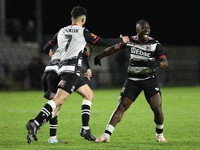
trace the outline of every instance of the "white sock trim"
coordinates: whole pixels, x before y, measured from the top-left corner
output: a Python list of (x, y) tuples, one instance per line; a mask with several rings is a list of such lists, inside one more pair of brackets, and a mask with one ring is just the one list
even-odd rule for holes
[(39, 124), (35, 119), (34, 121), (37, 126), (39, 126)]
[(57, 136), (50, 136), (50, 139), (57, 139)]
[(54, 101), (52, 100), (51, 100), (47, 102), (52, 108), (54, 110), (56, 107), (56, 105)]
[(82, 105), (89, 105), (91, 108), (92, 102), (91, 101), (84, 99), (82, 103)]
[(164, 124), (161, 125), (155, 124), (155, 127), (158, 129), (163, 129), (164, 125)]
[(106, 130), (107, 130), (112, 133), (113, 133), (113, 132), (115, 128), (115, 127), (109, 124), (106, 126)]
[(88, 130), (89, 130), (89, 126), (82, 126), (83, 129)]
[(54, 110), (53, 112), (52, 110), (52, 115), (51, 119), (53, 119), (55, 116)]

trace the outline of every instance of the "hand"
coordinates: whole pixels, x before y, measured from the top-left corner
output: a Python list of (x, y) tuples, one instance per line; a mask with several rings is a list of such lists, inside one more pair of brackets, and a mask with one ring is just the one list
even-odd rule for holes
[(52, 49), (50, 49), (49, 54), (50, 57), (52, 57), (53, 53)]
[(157, 59), (157, 61), (148, 61), (148, 64), (147, 65), (151, 70), (156, 71), (157, 68), (160, 67), (160, 63)]
[(92, 76), (92, 72), (91, 69), (87, 69), (87, 71), (84, 75), (84, 77), (88, 78), (89, 81)]
[(129, 37), (127, 36), (122, 36), (122, 34), (120, 34), (120, 38), (122, 38), (124, 43), (128, 43), (129, 41)]
[(98, 54), (94, 59), (94, 64), (97, 65), (101, 66), (101, 63), (99, 57), (98, 59)]

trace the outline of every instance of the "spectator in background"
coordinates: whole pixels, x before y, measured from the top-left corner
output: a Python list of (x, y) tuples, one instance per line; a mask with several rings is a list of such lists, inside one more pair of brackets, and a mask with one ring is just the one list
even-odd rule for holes
[(10, 31), (11, 35), (11, 41), (14, 42), (18, 42), (19, 41), (21, 36), (22, 36), (22, 25), (20, 20), (18, 19), (13, 19), (11, 29), (11, 33)]
[(37, 90), (41, 90), (42, 89), (42, 85), (41, 80), (44, 70), (45, 66), (43, 63), (42, 59), (40, 58), (33, 57), (32, 60), (32, 61), (29, 66), (28, 69), (30, 79), (30, 83), (31, 89)]
[(24, 31), (24, 41), (31, 42), (35, 42), (36, 40), (36, 35), (35, 22), (32, 20), (28, 20), (27, 25)]

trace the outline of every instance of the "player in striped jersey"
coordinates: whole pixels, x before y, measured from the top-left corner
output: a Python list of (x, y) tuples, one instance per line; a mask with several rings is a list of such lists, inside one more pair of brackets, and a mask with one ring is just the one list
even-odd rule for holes
[[(45, 92), (44, 97), (49, 100), (51, 100), (54, 98), (57, 91), (57, 86), (60, 80), (60, 78), (57, 73), (60, 60), (60, 54), (57, 50), (53, 55), (52, 48), (56, 45), (56, 36), (54, 36), (54, 38), (47, 43), (44, 48), (44, 51), (48, 51), (49, 48), (49, 56), (52, 57), (45, 69), (42, 79), (44, 91)], [(57, 107), (54, 114), (54, 112), (51, 113), (44, 123), (48, 122), (49, 119), (50, 137), (48, 140), (48, 143), (53, 143), (64, 142), (60, 140), (58, 140), (56, 135), (57, 127), (57, 117), (61, 107)], [(90, 57), (92, 52), (92, 48), (90, 44), (87, 44), (84, 49), (83, 61), (83, 65), (86, 67), (87, 71), (84, 76), (90, 80), (91, 75), (92, 75), (90, 67), (88, 62), (88, 58)], [(54, 45), (52, 44), (53, 42), (54, 44)], [(82, 85), (82, 84), (80, 85), (81, 87)], [(85, 84), (84, 82), (82, 83)]]
[(158, 67), (162, 68), (166, 68), (168, 65), (168, 61), (159, 42), (150, 37), (149, 38), (150, 32), (150, 26), (148, 22), (144, 20), (141, 20), (136, 23), (136, 27), (137, 35), (130, 37), (130, 42), (126, 43), (120, 43), (107, 48), (101, 54), (96, 56), (94, 60), (95, 65), (101, 65), (100, 60), (101, 59), (112, 54), (121, 49), (127, 48), (130, 53), (129, 66), (127, 71), (128, 73), (128, 78), (125, 83), (120, 94), (119, 102), (116, 109), (113, 113), (103, 135), (98, 138), (96, 138), (96, 142), (109, 142), (111, 134), (113, 133), (114, 129), (118, 122), (120, 122), (124, 113), (136, 99), (143, 89), (147, 101), (149, 104), (154, 114), (154, 119), (156, 130), (156, 138), (158, 142), (167, 142), (163, 135), (163, 130), (164, 116), (162, 110), (162, 105), (161, 94), (159, 86), (156, 77), (156, 71)]
[[(98, 36), (92, 33), (88, 30), (83, 27), (86, 21), (86, 17), (87, 11), (83, 8), (79, 6), (74, 7), (71, 13), (72, 17), (72, 24), (60, 29), (57, 34), (57, 43), (58, 47), (57, 50), (60, 54), (60, 61), (59, 66), (58, 73), (61, 79), (58, 85), (58, 89), (56, 95), (54, 99), (46, 103), (40, 112), (35, 119), (29, 120), (26, 126), (28, 133), (27, 140), (32, 142), (32, 138), (37, 142), (37, 131), (39, 127), (43, 125), (43, 123), (51, 113), (52, 111), (56, 110), (57, 107), (61, 106), (74, 90), (83, 97), (82, 110), (81, 109), (82, 115), (82, 128), (80, 132), (80, 135), (91, 141), (95, 141), (96, 138), (92, 135), (89, 128), (90, 108), (92, 103), (93, 97), (93, 92), (87, 84), (83, 84), (82, 80), (80, 80), (80, 73), (82, 65), (83, 56), (84, 52), (84, 48), (87, 42), (91, 44), (99, 44), (103, 45), (108, 46), (121, 42), (127, 43), (130, 39), (126, 36), (121, 38), (109, 38), (105, 39)], [(90, 73), (91, 72), (87, 72), (88, 78)]]

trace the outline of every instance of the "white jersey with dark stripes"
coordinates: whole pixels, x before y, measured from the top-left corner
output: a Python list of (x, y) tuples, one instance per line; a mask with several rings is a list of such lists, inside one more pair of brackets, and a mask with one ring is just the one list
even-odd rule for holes
[(44, 52), (48, 54), (50, 49), (56, 45), (58, 46), (57, 50), (60, 54), (60, 62), (58, 72), (59, 76), (63, 73), (74, 73), (79, 76), (80, 76), (80, 72), (82, 65), (82, 57), (84, 49), (85, 46), (87, 42), (91, 44), (98, 44), (106, 46), (110, 46), (118, 43), (123, 42), (122, 38), (102, 38), (92, 33), (88, 30), (83, 27), (79, 26), (75, 24), (73, 24), (62, 28), (54, 35), (53, 39), (48, 42), (45, 46), (43, 50), (44, 50)]
[(52, 71), (58, 73), (59, 66), (60, 60), (60, 52), (57, 50), (53, 55), (47, 66), (45, 67), (45, 71), (43, 72), (51, 72)]
[(146, 43), (142, 44), (138, 42), (138, 38), (137, 36), (134, 36), (130, 37), (130, 42), (126, 43), (128, 44), (120, 43), (119, 46), (121, 49), (126, 48), (128, 49), (130, 53), (129, 66), (127, 71), (129, 76), (129, 79), (137, 81), (138, 80), (145, 80), (151, 77), (152, 74), (155, 74), (155, 70), (154, 72), (151, 71), (153, 70), (148, 67), (148, 63), (154, 61), (158, 60), (161, 57), (165, 56), (164, 52), (160, 43), (152, 38), (150, 36)]

